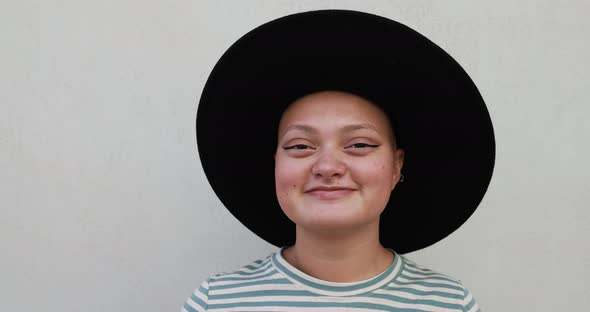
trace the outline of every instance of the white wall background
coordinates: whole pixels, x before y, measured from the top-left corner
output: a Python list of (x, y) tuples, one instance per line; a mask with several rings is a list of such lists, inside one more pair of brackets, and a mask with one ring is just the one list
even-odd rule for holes
[(463, 280), (486, 311), (586, 311), (590, 305), (590, 139), (590, 74), (590, 1), (569, 1), (468, 1), (112, 1), (24, 1), (1, 1), (0, 16), (0, 311), (176, 311), (207, 275), (239, 267), (276, 249), (247, 231), (222, 206), (210, 188), (199, 163), (194, 128), (198, 100), (208, 74), (222, 53), (238, 38), (256, 26), (286, 14), (322, 8), (354, 9), (386, 16), (414, 28), (448, 51), (472, 76), (487, 103), (495, 125), (497, 144), (497, 162), (492, 184), (479, 209), (465, 225), (439, 244), (409, 255), (415, 261)]

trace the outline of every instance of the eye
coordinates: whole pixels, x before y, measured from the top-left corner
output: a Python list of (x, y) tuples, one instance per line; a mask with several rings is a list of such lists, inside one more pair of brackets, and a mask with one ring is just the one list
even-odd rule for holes
[(374, 148), (380, 146), (378, 145), (373, 145), (365, 143), (356, 143), (351, 145), (348, 147), (361, 148), (365, 148), (369, 147)]
[(282, 147), (286, 150), (292, 150), (290, 149), (301, 150), (310, 149), (312, 148), (304, 144), (297, 144), (295, 145), (290, 146), (286, 147)]

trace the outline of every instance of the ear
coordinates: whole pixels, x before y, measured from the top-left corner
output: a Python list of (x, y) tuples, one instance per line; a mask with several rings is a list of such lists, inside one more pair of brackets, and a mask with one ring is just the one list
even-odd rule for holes
[(403, 166), (404, 161), (405, 153), (403, 149), (397, 148), (394, 152), (394, 160), (393, 158), (394, 164), (393, 163), (394, 168), (393, 181), (392, 186), (392, 190), (393, 190), (401, 178), (401, 170)]

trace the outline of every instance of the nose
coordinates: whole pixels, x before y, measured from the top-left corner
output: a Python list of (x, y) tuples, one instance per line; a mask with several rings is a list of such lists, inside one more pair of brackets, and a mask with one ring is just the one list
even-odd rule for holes
[(323, 151), (319, 156), (319, 157), (313, 165), (312, 168), (312, 175), (325, 178), (339, 177), (343, 176), (346, 172), (347, 168), (346, 164), (333, 153), (334, 152), (327, 151)]

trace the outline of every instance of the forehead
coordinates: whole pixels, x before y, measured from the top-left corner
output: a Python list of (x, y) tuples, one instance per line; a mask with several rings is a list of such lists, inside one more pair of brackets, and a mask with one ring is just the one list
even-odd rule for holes
[(292, 127), (293, 124), (301, 124), (305, 126), (326, 126), (330, 125), (346, 127), (349, 129), (354, 129), (350, 124), (364, 125), (364, 128), (374, 128), (378, 131), (387, 131), (388, 127), (388, 120), (384, 113), (374, 104), (363, 98), (352, 94), (338, 91), (323, 91), (307, 95), (293, 102), (283, 114), (279, 127), (279, 133), (292, 128), (302, 128), (300, 127)]

